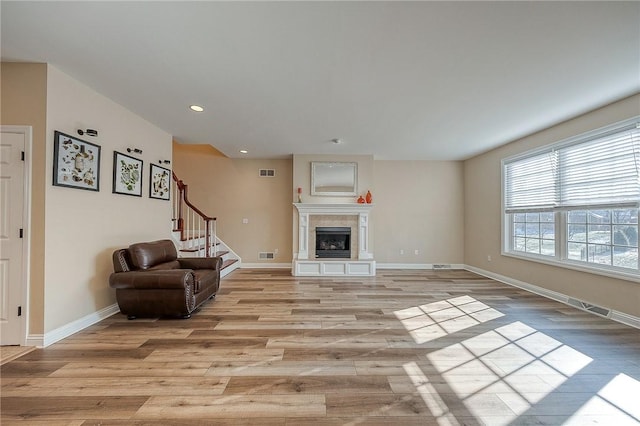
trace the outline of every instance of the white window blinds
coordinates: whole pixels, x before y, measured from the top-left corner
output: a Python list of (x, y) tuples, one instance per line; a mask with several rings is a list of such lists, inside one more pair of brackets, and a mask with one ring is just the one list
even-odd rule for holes
[(504, 170), (505, 188), (505, 207), (508, 213), (551, 209), (556, 206), (556, 169), (556, 154), (552, 151), (548, 151), (505, 164)]
[(505, 190), (505, 213), (511, 213), (558, 209), (624, 206), (637, 206), (640, 201), (640, 129), (635, 122), (606, 132), (549, 147), (547, 150), (505, 161), (503, 167)]

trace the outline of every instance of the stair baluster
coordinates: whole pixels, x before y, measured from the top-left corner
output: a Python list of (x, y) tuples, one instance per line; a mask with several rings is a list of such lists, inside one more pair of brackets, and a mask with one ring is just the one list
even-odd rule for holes
[(216, 248), (212, 256), (211, 245), (217, 243), (216, 230), (216, 217), (209, 217), (191, 203), (188, 198), (188, 186), (172, 172), (172, 176), (174, 183), (174, 194), (177, 194), (174, 207), (174, 215), (177, 219), (177, 226), (175, 229), (179, 231), (181, 240), (188, 240), (189, 248), (198, 248), (193, 245), (199, 244), (203, 225), (205, 230), (204, 236), (205, 240), (204, 257), (211, 257), (217, 254)]

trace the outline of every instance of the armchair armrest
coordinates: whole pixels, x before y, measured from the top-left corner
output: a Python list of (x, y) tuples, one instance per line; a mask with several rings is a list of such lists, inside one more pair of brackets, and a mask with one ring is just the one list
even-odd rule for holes
[(210, 257), (208, 258), (204, 257), (200, 258), (194, 257), (189, 258), (177, 258), (181, 268), (190, 269), (221, 269), (222, 263), (222, 257)]
[(183, 289), (190, 285), (193, 288), (195, 277), (192, 269), (175, 269), (171, 270), (135, 271), (112, 273), (109, 278), (109, 283), (110, 287), (118, 289)]

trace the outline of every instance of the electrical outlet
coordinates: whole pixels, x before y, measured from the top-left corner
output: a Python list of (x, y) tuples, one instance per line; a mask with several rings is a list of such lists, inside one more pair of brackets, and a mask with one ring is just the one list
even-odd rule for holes
[(247, 224), (249, 223), (249, 219), (247, 218), (243, 218), (242, 221), (243, 224)]
[(487, 261), (491, 262), (492, 260), (492, 259), (491, 255), (487, 255)]
[(404, 250), (402, 249), (400, 249), (400, 255), (404, 255)]
[(414, 252), (415, 255), (419, 255), (419, 250), (416, 249)]
[(277, 255), (279, 251), (280, 250), (276, 248), (274, 251), (274, 254)]

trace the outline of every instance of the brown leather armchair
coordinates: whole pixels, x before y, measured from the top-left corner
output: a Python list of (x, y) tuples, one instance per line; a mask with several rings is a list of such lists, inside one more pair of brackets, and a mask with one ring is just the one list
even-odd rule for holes
[(132, 244), (129, 248), (116, 250), (113, 254), (114, 273), (109, 278), (109, 285), (116, 290), (116, 298), (121, 312), (131, 319), (138, 317), (177, 316), (188, 319), (192, 312), (209, 299), (214, 297), (219, 287), (222, 261), (221, 257), (203, 258), (178, 258), (175, 246), (171, 240), (161, 240), (157, 241)]

